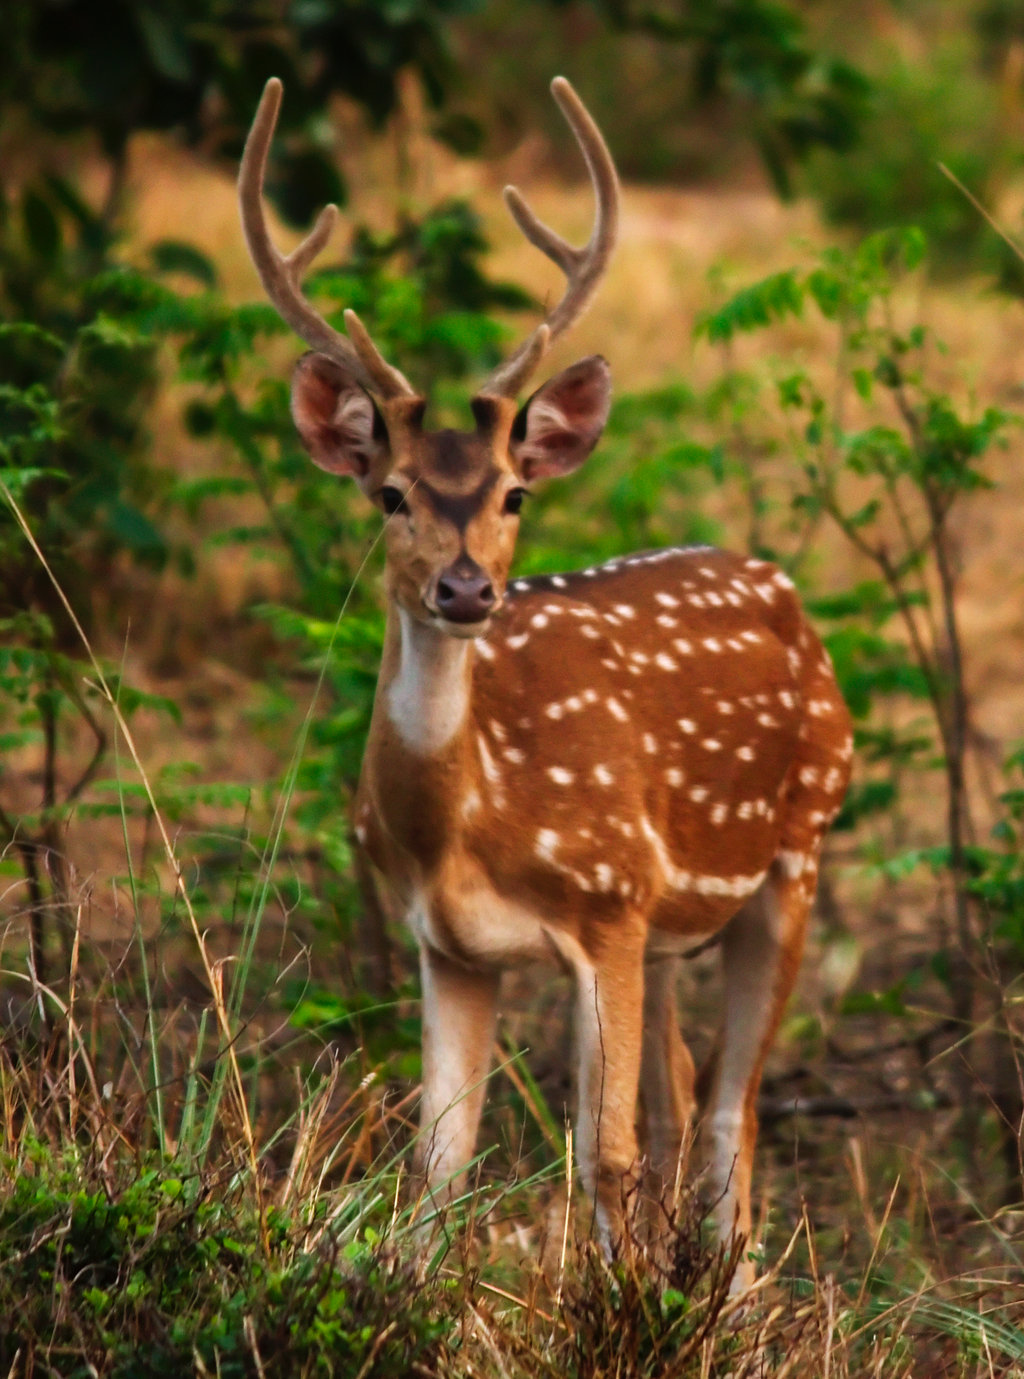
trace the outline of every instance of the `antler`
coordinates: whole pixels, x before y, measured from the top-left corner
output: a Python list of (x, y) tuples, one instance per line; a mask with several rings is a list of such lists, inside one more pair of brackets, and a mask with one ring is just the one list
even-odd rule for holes
[(604, 274), (617, 239), (619, 192), (616, 169), (599, 129), (569, 82), (563, 77), (555, 77), (550, 88), (576, 138), (588, 168), (595, 193), (596, 207), (594, 226), (588, 243), (575, 249), (536, 216), (515, 187), (506, 187), (504, 194), (510, 212), (527, 239), (555, 262), (565, 272), (568, 284), (560, 302), (502, 366), (492, 373), (479, 391), (492, 396), (514, 397), (535, 369), (551, 344), (579, 318), (591, 301)]
[(353, 370), (362, 385), (384, 398), (417, 394), (402, 374), (383, 359), (356, 313), (350, 309), (343, 314), (351, 339), (334, 330), (302, 295), (300, 284), (306, 270), (326, 244), (338, 219), (337, 207), (329, 204), (321, 211), (310, 233), (290, 255), (284, 256), (273, 246), (265, 221), (262, 196), (267, 157), (281, 105), (283, 87), (280, 80), (272, 77), (267, 83), (247, 139), (240, 166), (238, 186), (242, 224), (250, 255), (267, 295), (280, 316), (308, 345)]

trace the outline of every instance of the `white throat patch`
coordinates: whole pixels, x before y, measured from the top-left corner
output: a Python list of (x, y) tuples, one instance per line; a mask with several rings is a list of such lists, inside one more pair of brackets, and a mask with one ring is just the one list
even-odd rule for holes
[(408, 748), (419, 755), (432, 755), (441, 751), (450, 743), (465, 721), (469, 700), (467, 659), (470, 653), (470, 641), (449, 636), (415, 619), (403, 609), (399, 609), (401, 636), (400, 662), (398, 672), (388, 689), (386, 700), (387, 713)]

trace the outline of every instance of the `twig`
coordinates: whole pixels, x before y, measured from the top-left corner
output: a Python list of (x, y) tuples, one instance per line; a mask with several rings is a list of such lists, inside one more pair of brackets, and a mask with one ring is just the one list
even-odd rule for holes
[[(870, 1097), (854, 1099), (828, 1094), (807, 1097), (779, 1098), (765, 1098), (758, 1101), (758, 1116), (763, 1124), (770, 1124), (793, 1116), (854, 1118), (888, 1111), (925, 1109), (919, 1102), (915, 1102), (913, 1094), (891, 1093)], [(927, 1109), (948, 1108), (954, 1103), (948, 1093), (937, 1091), (928, 1093)]]

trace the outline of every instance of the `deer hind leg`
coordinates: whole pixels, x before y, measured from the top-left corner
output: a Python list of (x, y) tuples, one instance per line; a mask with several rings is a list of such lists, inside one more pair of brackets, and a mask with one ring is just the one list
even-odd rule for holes
[(641, 1062), (643, 986), (643, 938), (616, 932), (616, 948), (605, 961), (583, 959), (574, 963), (577, 983), (578, 1108), (576, 1145), (582, 1180), (594, 1206), (594, 1223), (597, 1236), (607, 1253), (622, 1239), (625, 1214), (635, 1190), (638, 1158), (635, 1121)]
[(644, 1189), (654, 1221), (664, 1210), (671, 1211), (678, 1193), (695, 1107), (695, 1066), (690, 1052), (680, 1033), (677, 1003), (678, 958), (659, 956), (648, 961), (645, 967), (641, 1084), (648, 1171)]
[(424, 944), (420, 951), (421, 960), (423, 1028), (423, 1082), (418, 1159), (433, 1200), (447, 1201), (459, 1191), (467, 1164), (472, 1160), (485, 1091), (485, 1082), (491, 1066), (500, 976), (497, 972), (468, 969)]
[[(813, 889), (798, 878), (790, 877), (778, 859), (760, 889), (732, 919), (723, 934), (724, 1013), (703, 1127), (705, 1157), (708, 1163), (709, 1193), (719, 1237), (727, 1241), (734, 1232), (749, 1242), (752, 1226), (750, 1199), (752, 1165), (757, 1131), (756, 1103), (764, 1062), (797, 977)], [(737, 1269), (732, 1290), (739, 1291), (753, 1283), (754, 1268), (750, 1258), (744, 1258)]]

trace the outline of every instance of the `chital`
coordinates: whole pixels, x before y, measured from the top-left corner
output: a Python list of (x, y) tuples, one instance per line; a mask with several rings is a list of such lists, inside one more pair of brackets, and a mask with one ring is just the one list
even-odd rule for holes
[[(550, 379), (520, 409), (513, 400), (556, 336), (573, 323), (593, 295), (614, 246), (619, 198), (614, 167), (599, 131), (566, 81), (552, 84), (589, 167), (598, 203), (589, 244), (575, 250), (535, 217), (515, 191), (505, 193), (520, 228), (567, 274), (565, 296), (473, 399), (473, 431), (425, 430), (426, 401), (381, 356), (354, 312), (345, 313), (349, 338), (333, 330), (301, 295), (301, 276), (330, 233), (332, 208), (288, 260), (272, 248), (260, 204), (263, 169), (281, 97), (280, 82), (269, 82), (244, 154), (240, 191), (247, 240), (266, 290), (282, 315), (314, 349), (296, 365), (292, 415), (311, 456), (321, 467), (353, 479), (387, 515), (387, 637), (355, 810), (355, 835), (403, 911), (420, 945), (423, 996), (422, 1168), (433, 1193), (450, 1195), (473, 1155), (492, 1048), (501, 970), (533, 959), (554, 958), (575, 977), (578, 1044), (578, 1154), (600, 1233), (612, 1245), (621, 1229), (624, 1194), (645, 1166), (656, 1188), (674, 1185), (695, 1101), (694, 1066), (677, 1024), (676, 979), (681, 955), (718, 935), (724, 970), (723, 1009), (701, 1140), (720, 1231), (748, 1234), (757, 1095), (763, 1063), (797, 974), (823, 838), (846, 789), (852, 749), (850, 723), (829, 662), (786, 576), (770, 564), (704, 547), (639, 552), (578, 572), (508, 581), (524, 490), (579, 468), (601, 435), (611, 400), (605, 360), (591, 356)], [(647, 1142), (641, 1159), (634, 1130), (639, 1091)]]

